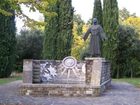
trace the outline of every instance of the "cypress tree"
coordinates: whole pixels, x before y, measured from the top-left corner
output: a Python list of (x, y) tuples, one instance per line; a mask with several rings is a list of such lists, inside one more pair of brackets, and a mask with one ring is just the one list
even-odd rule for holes
[(72, 19), (73, 21), (73, 10), (71, 2), (71, 0), (58, 0), (56, 4), (50, 7), (49, 8), (51, 12), (53, 12), (52, 11), (57, 13), (57, 16), (53, 17), (52, 16), (49, 20), (47, 16), (45, 20), (47, 23), (47, 25), (45, 31), (45, 36), (43, 52), (44, 58), (49, 59), (63, 59), (65, 57), (70, 55), (71, 53), (72, 36), (72, 32), (73, 24)]
[[(45, 36), (43, 46), (43, 58), (46, 59), (56, 59), (56, 39), (58, 35), (58, 14), (50, 17), (49, 16), (45, 16), (45, 22), (47, 23), (45, 27)], [(48, 11), (58, 13), (58, 2), (57, 2), (53, 5), (49, 5)]]
[[(93, 16), (93, 18), (97, 18), (98, 19), (98, 23), (102, 26), (103, 26), (103, 22), (102, 11), (102, 7), (101, 0), (95, 0), (94, 3)], [(93, 19), (92, 18), (92, 20), (93, 20)]]
[(105, 47), (105, 51), (103, 52), (105, 52), (105, 56), (109, 59), (111, 59), (113, 56), (114, 51), (117, 46), (116, 44), (117, 40), (118, 24), (119, 26), (118, 17), (118, 5), (117, 0), (104, 0), (103, 3), (103, 7), (104, 5), (103, 10), (103, 26), (106, 34), (108, 38), (108, 40)]
[(56, 49), (57, 47), (57, 59), (62, 59), (67, 56), (70, 56), (71, 52), (72, 39), (72, 35), (73, 21), (72, 23), (73, 17), (73, 10), (71, 0), (59, 0), (59, 13), (58, 11), (59, 17), (59, 30), (58, 30), (59, 32), (58, 33)]
[(119, 25), (118, 18), (118, 5), (117, 0), (104, 0), (103, 3), (103, 24), (104, 30), (108, 38), (108, 42), (107, 40), (106, 43), (104, 45), (104, 49), (103, 53), (104, 57), (105, 57), (111, 60), (112, 65), (113, 69), (112, 67), (113, 71), (115, 67), (115, 60), (116, 52), (117, 44), (118, 38), (117, 40), (118, 26)]
[(2, 5), (1, 6), (2, 9), (12, 13), (14, 15), (10, 16), (6, 16), (2, 14), (0, 14), (0, 78), (2, 78), (10, 76), (10, 75), (12, 71), (15, 59), (15, 51), (16, 39), (15, 34), (16, 30), (15, 25), (15, 17), (14, 10), (11, 9), (10, 5), (7, 0), (2, 0), (4, 1), (0, 1), (0, 4), (4, 4)]

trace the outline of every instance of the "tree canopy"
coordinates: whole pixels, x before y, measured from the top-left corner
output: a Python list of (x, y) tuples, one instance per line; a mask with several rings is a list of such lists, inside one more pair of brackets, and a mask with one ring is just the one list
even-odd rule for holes
[(35, 26), (40, 27), (45, 26), (46, 23), (43, 21), (35, 21), (35, 20), (30, 18), (24, 13), (23, 12), (21, 6), (21, 4), (27, 5), (25, 6), (29, 8), (29, 11), (36, 12), (34, 11), (39, 11), (41, 13), (45, 16), (51, 17), (57, 14), (54, 12), (47, 11), (48, 7), (49, 4), (54, 5), (55, 5), (55, 4), (57, 0), (7, 0), (6, 2), (2, 0), (0, 2), (0, 14), (2, 14), (6, 16), (9, 16), (14, 15), (12, 13), (2, 8), (1, 9), (2, 5), (4, 5), (6, 3), (11, 6), (9, 7), (16, 11), (15, 14), (18, 17), (23, 20), (26, 25), (27, 26), (32, 28), (35, 29), (34, 25)]
[(0, 5), (1, 9), (5, 10), (10, 13), (14, 15), (6, 16), (2, 14), (0, 14), (0, 78), (9, 77), (13, 69), (14, 64), (15, 60), (15, 56), (16, 40), (15, 36), (16, 34), (15, 19), (15, 12), (11, 7), (9, 4), (9, 2), (5, 0), (3, 0), (3, 4), (2, 5), (0, 0)]
[(95, 0), (94, 3), (93, 16), (92, 18), (97, 18), (98, 19), (98, 23), (102, 26), (103, 26), (103, 22), (102, 11), (102, 7), (101, 0)]
[(44, 59), (58, 59), (60, 60), (67, 56), (70, 56), (71, 52), (71, 48), (73, 35), (72, 36), (73, 20), (73, 9), (72, 5), (71, 0), (58, 0), (55, 5), (50, 5), (48, 9), (48, 11), (55, 12), (58, 14), (53, 17), (48, 18), (46, 15), (45, 20), (48, 23), (45, 28), (45, 36), (43, 50)]

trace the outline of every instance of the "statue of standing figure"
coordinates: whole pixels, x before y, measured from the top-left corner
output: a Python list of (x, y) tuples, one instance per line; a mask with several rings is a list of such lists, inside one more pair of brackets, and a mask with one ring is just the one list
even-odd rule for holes
[(98, 24), (98, 21), (95, 17), (93, 20), (93, 24), (87, 31), (83, 37), (84, 41), (88, 38), (89, 34), (91, 34), (90, 42), (89, 47), (89, 53), (91, 57), (101, 57), (101, 42), (107, 39), (102, 27), (100, 27), (102, 26)]

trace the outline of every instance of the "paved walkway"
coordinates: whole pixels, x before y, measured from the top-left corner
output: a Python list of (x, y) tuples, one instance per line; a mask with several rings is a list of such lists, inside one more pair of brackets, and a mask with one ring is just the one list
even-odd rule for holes
[(112, 83), (112, 89), (107, 91), (100, 97), (79, 97), (75, 98), (75, 97), (70, 98), (58, 97), (38, 97), (24, 96), (20, 96), (17, 91), (18, 91), (18, 86), (23, 82), (19, 81), (17, 81), (1, 86), (0, 87), (0, 105), (140, 105), (140, 89), (136, 88), (133, 86), (127, 83)]

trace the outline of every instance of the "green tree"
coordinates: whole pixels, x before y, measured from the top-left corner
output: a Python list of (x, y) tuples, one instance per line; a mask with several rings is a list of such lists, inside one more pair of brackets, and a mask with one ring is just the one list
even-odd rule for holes
[(139, 48), (140, 44), (140, 40), (138, 39), (135, 40), (135, 45), (133, 53), (132, 57), (133, 55), (133, 72), (130, 74), (132, 74), (131, 77), (139, 77), (140, 75), (140, 52), (139, 54), (140, 50), (140, 46)]
[(124, 9), (119, 10), (119, 20), (121, 23), (125, 20), (126, 20), (130, 17), (136, 17), (136, 14), (135, 13), (131, 14), (126, 8), (122, 8)]
[(58, 27), (59, 29), (58, 22), (59, 22), (58, 17), (59, 13), (58, 15), (59, 6), (58, 8), (58, 2), (55, 2), (57, 3), (53, 5), (49, 5), (48, 11), (54, 12), (58, 14), (56, 15), (51, 17), (45, 16), (45, 22), (47, 23), (45, 27), (45, 34), (43, 46), (43, 58), (48, 59), (56, 59), (57, 56), (55, 55), (57, 54), (56, 51), (57, 53), (56, 48), (56, 40), (58, 36), (58, 30), (59, 32)]
[[(80, 35), (84, 32), (83, 31), (83, 26), (82, 29), (82, 30), (80, 29), (81, 30), (80, 33), (82, 33), (79, 35), (78, 31), (79, 32), (79, 29), (80, 27), (81, 29), (81, 26), (79, 27), (78, 26), (78, 24), (74, 18), (73, 31), (73, 39), (72, 48), (71, 55), (77, 59), (78, 60), (80, 60), (80, 57), (81, 51), (84, 47), (84, 42), (82, 38)], [(79, 21), (81, 20), (76, 20)], [(76, 19), (78, 19), (77, 17)]]
[(48, 22), (46, 30), (45, 35), (44, 45), (43, 52), (44, 58), (51, 59), (63, 59), (65, 57), (70, 55), (71, 53), (72, 38), (73, 38), (72, 34), (73, 22), (73, 10), (71, 2), (71, 0), (58, 0), (56, 4), (49, 7), (50, 11), (54, 11), (58, 14), (55, 16), (50, 18), (49, 21), (47, 21), (48, 18), (46, 17), (46, 21)]
[(43, 32), (42, 32), (38, 30), (32, 30), (30, 31), (26, 30), (22, 30), (18, 36), (17, 34), (17, 57), (18, 55), (17, 61), (21, 61), (20, 62), (24, 59), (41, 59), (42, 57), (43, 41)]
[(117, 43), (118, 39), (117, 40), (118, 26), (119, 24), (118, 19), (119, 15), (118, 17), (118, 5), (117, 0), (104, 0), (103, 3), (103, 24), (104, 30), (106, 34), (108, 39), (104, 44), (103, 52), (103, 56), (110, 60), (111, 60), (112, 65), (112, 69), (114, 70), (115, 64), (114, 60), (116, 55), (116, 52), (115, 51), (117, 47)]
[(77, 34), (80, 35), (84, 34), (83, 33), (83, 27), (85, 23), (84, 22), (79, 14), (74, 14), (73, 21), (76, 26), (77, 26), (76, 29), (77, 27), (76, 31), (77, 29)]
[[(34, 29), (37, 27), (40, 27), (45, 26), (46, 23), (42, 21), (37, 21), (28, 17), (26, 14), (26, 13), (23, 12), (21, 6), (21, 4), (24, 4), (28, 9), (29, 7), (29, 11), (36, 12), (34, 11), (39, 11), (41, 13), (45, 16), (51, 17), (52, 16), (56, 15), (56, 13), (48, 11), (47, 12), (48, 6), (48, 5), (52, 5), (56, 3), (57, 0), (7, 0), (7, 4), (11, 6), (12, 9), (16, 11), (15, 14), (15, 15), (23, 20), (26, 26), (28, 26), (30, 29), (30, 27)], [(2, 8), (1, 7), (3, 5), (5, 5), (5, 2), (1, 1), (0, 5), (0, 13), (6, 16), (11, 16), (12, 14), (12, 13)]]
[(16, 36), (17, 40), (17, 42), (16, 49), (17, 47), (16, 56), (16, 64), (14, 68), (15, 71), (18, 72), (22, 72), (23, 68), (22, 67), (23, 63), (23, 59), (42, 59), (42, 55), (43, 43), (43, 39), (44, 35), (43, 32), (42, 32), (38, 30), (33, 30), (29, 31), (27, 30), (23, 30)]
[(116, 51), (116, 55), (114, 60), (116, 64), (115, 67), (115, 71), (113, 73), (113, 77), (118, 77), (116, 78), (125, 77), (133, 77), (134, 75), (135, 68), (136, 70), (137, 68), (132, 65), (137, 65), (133, 63), (135, 62), (136, 63), (135, 55), (137, 48), (134, 46), (136, 46), (136, 42), (135, 41), (137, 37), (137, 34), (133, 28), (126, 26), (120, 26), (118, 32), (118, 39)]
[[(49, 4), (51, 4), (51, 5), (56, 3), (57, 0), (7, 0), (7, 4), (10, 5), (13, 10), (16, 10), (16, 13), (19, 15), (25, 16), (26, 18), (26, 16), (22, 11), (20, 4), (23, 4), (27, 6), (30, 10), (30, 11), (34, 11), (39, 10), (39, 12), (44, 14), (45, 15), (49, 15), (47, 16), (52, 15), (49, 11), (46, 11), (46, 9), (47, 9)], [(5, 5), (5, 2), (1, 1), (0, 8), (0, 13), (6, 15), (12, 15), (12, 13), (6, 10), (1, 7), (3, 5)], [(29, 18), (28, 15), (27, 18)]]
[[(98, 23), (102, 26), (103, 26), (103, 22), (102, 11), (102, 7), (101, 0), (95, 0), (94, 3), (93, 16), (93, 18), (97, 18), (98, 19)], [(92, 18), (92, 20), (93, 20), (93, 19)]]
[(127, 19), (123, 21), (123, 25), (124, 24), (134, 28), (139, 34), (139, 40), (140, 38), (140, 17), (131, 17), (127, 18)]
[(58, 25), (59, 27), (57, 41), (55, 42), (57, 42), (56, 46), (57, 52), (57, 59), (62, 59), (67, 56), (70, 56), (71, 54), (71, 50), (73, 37), (72, 33), (73, 23), (73, 13), (72, 0), (59, 0), (59, 9), (58, 13), (59, 15), (59, 20), (58, 18), (59, 22)]
[(0, 5), (0, 8), (6, 11), (7, 11), (13, 15), (7, 16), (6, 16), (0, 13), (0, 78), (2, 78), (10, 76), (11, 73), (13, 69), (13, 67), (15, 60), (15, 51), (16, 39), (15, 34), (16, 30), (15, 25), (15, 13), (13, 9), (11, 9), (11, 7), (8, 2), (7, 0), (2, 0), (4, 1), (0, 1), (0, 4), (4, 4), (2, 5)]

